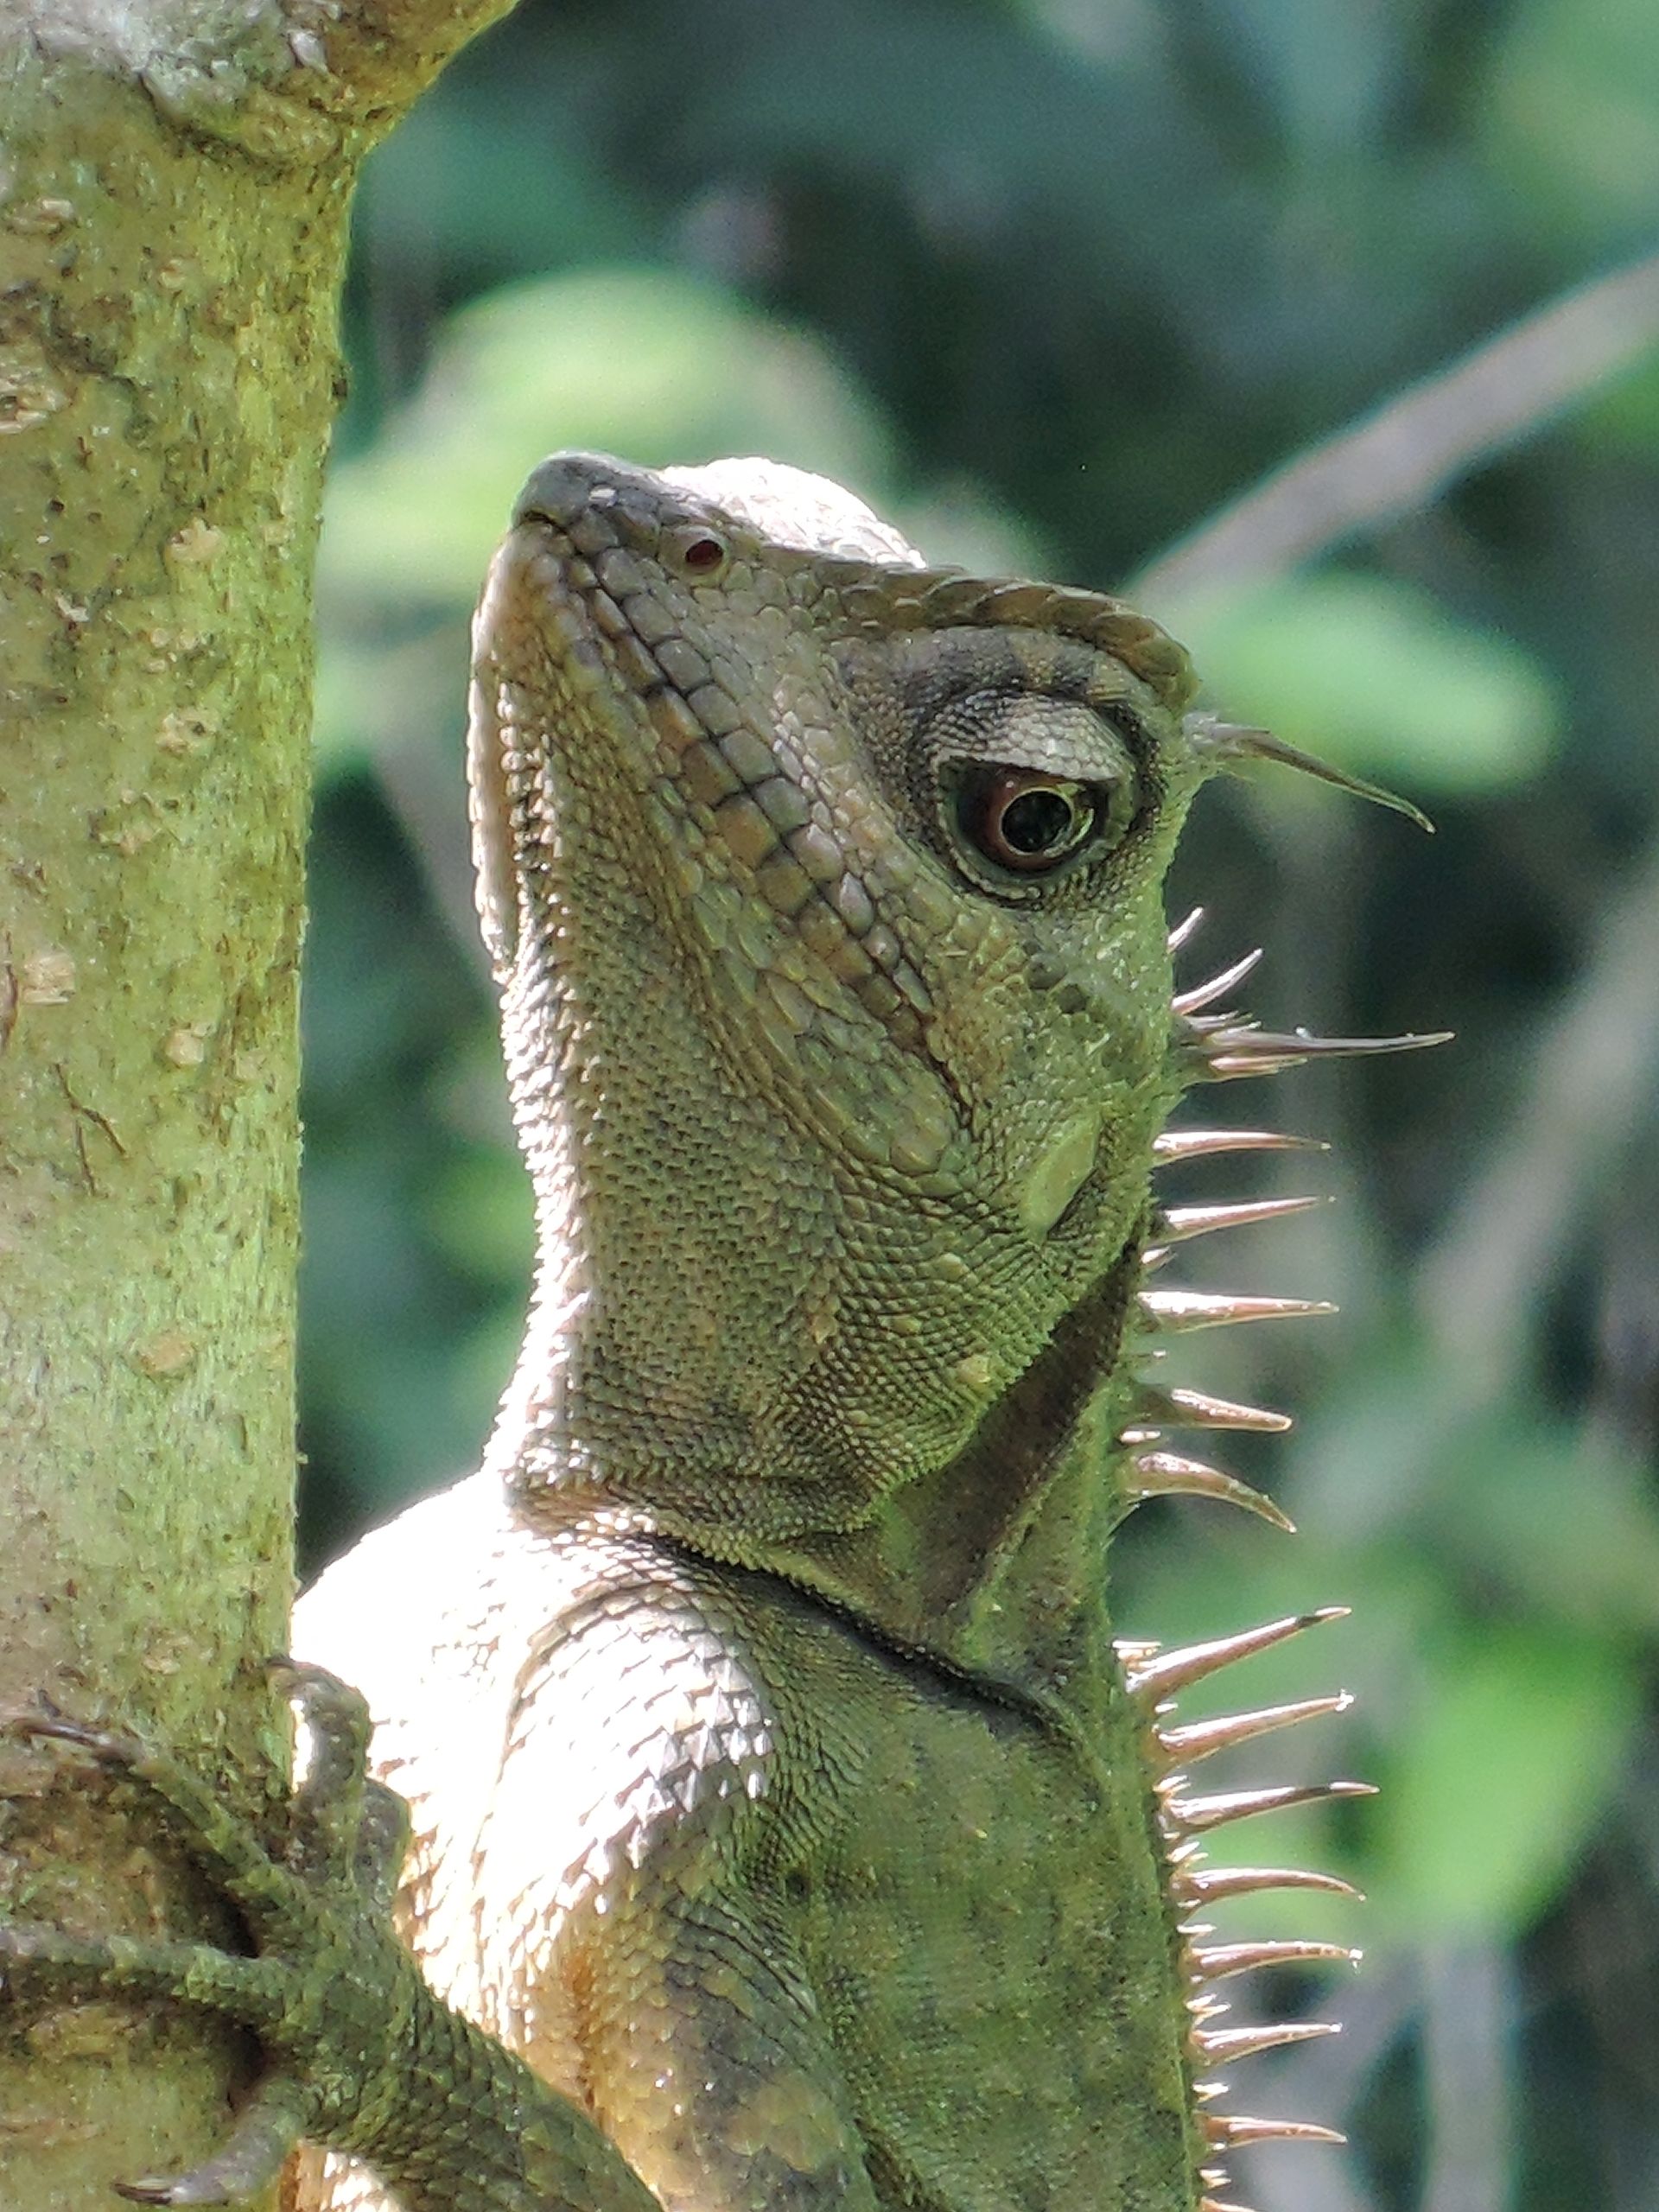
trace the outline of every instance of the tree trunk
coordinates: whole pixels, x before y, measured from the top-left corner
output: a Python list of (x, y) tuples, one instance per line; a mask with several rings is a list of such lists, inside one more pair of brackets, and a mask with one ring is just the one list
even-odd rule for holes
[[(200, 0), (0, 0), (0, 1070), (5, 1079), (0, 1162), (0, 1708), (48, 1695), (74, 1715), (130, 1720), (213, 1771), (250, 1810), (281, 1783), (288, 1735), (261, 1662), (285, 1644), (290, 1566), (297, 980), (311, 664), (310, 587), (326, 440), (340, 385), (334, 327), (350, 188), (359, 157), (459, 43), (505, 0), (437, 0), (327, 11)], [(36, 2212), (95, 2212), (113, 2180), (192, 2161), (217, 2137), (250, 2054), (200, 2019), (136, 2017), (113, 2004), (0, 2024), (0, 2203)], [(0, 1828), (0, 1907), (77, 1929), (228, 1933), (143, 1808), (124, 1810), (70, 1762), (6, 1750), (0, 1789), (17, 1792)]]

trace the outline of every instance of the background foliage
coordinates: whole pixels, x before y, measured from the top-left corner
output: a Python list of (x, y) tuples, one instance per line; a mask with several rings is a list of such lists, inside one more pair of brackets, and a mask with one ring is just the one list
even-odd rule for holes
[[(1659, 46), (1647, 0), (818, 0), (564, 4), (527, 6), (469, 54), (377, 160), (365, 187), (347, 321), (354, 379), (327, 543), (315, 917), (309, 951), (305, 1535), (314, 1564), (362, 1523), (472, 1462), (516, 1342), (531, 1242), (471, 916), (460, 790), (466, 616), (486, 556), (528, 462), (556, 444), (595, 444), (651, 463), (760, 450), (849, 480), (938, 556), (1106, 584), (1129, 576), (1262, 474), (1563, 289), (1651, 247), (1659, 164)], [(1659, 1597), (1653, 1445), (1659, 1409), (1659, 759), (1653, 732), (1659, 558), (1659, 365), (1649, 356), (1420, 509), (1284, 573), (1252, 566), (1148, 603), (1191, 641), (1225, 707), (1409, 791), (1437, 816), (1435, 840), (1273, 771), (1206, 797), (1185, 852), (1173, 911), (1204, 899), (1203, 967), (1265, 944), (1255, 1011), (1338, 1031), (1453, 1027), (1451, 1050), (1294, 1076), (1219, 1106), (1338, 1141), (1300, 1174), (1341, 1203), (1182, 1270), (1184, 1280), (1339, 1298), (1340, 1323), (1199, 1341), (1194, 1379), (1299, 1408), (1297, 1437), (1236, 1461), (1296, 1513), (1300, 1541), (1156, 1506), (1138, 1516), (1115, 1564), (1114, 1612), (1126, 1629), (1179, 1637), (1340, 1597), (1356, 1618), (1259, 1676), (1265, 1694), (1338, 1675), (1363, 1695), (1357, 1713), (1274, 1751), (1280, 1776), (1351, 1763), (1386, 1794), (1323, 1835), (1264, 1833), (1252, 1856), (1324, 1851), (1372, 1893), (1319, 1928), (1370, 1947), (1340, 2041), (1252, 2068), (1246, 2107), (1341, 2119), (1357, 2148), (1256, 2158), (1249, 2192), (1279, 2212), (1649, 2212), (1659, 2198), (1659, 2017), (1654, 2006), (1659, 1769), (1644, 1702)]]

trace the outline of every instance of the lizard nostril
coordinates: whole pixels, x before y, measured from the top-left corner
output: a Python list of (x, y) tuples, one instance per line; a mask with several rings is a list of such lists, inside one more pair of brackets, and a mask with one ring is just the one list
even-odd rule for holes
[(718, 576), (730, 556), (730, 547), (724, 535), (702, 524), (689, 522), (671, 525), (662, 531), (658, 549), (659, 558), (673, 571), (706, 580)]

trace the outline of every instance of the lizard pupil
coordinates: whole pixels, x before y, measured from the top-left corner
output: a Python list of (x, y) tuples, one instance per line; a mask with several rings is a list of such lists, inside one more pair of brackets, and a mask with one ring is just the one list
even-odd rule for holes
[(1033, 857), (1046, 855), (1069, 843), (1077, 811), (1069, 797), (1053, 790), (1038, 789), (1020, 794), (1004, 808), (999, 825), (1003, 839), (1018, 852)]
[(1077, 848), (1093, 830), (1097, 811), (1088, 787), (1079, 783), (1044, 777), (1026, 771), (1005, 770), (995, 774), (982, 792), (975, 839), (988, 857), (1009, 868), (1029, 873), (1051, 868)]
[(692, 540), (684, 549), (682, 557), (686, 569), (697, 572), (705, 572), (717, 567), (725, 557), (725, 549), (720, 540), (712, 537), (699, 537)]

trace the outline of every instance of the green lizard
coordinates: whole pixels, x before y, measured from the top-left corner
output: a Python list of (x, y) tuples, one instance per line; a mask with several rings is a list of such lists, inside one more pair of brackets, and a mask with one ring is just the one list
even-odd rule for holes
[(1289, 748), (1192, 714), (1187, 658), (1155, 625), (1101, 594), (938, 570), (837, 486), (756, 462), (660, 474), (567, 454), (533, 474), (486, 588), (476, 630), (470, 762), (480, 913), (499, 984), (513, 1106), (536, 1191), (542, 1255), (524, 1351), (482, 1472), (365, 1541), (301, 1606), (292, 1688), (309, 1748), (288, 1836), (273, 1854), (159, 1753), (46, 1712), (13, 1725), (71, 1742), (149, 1788), (244, 1913), (257, 1956), (6, 1929), (0, 1957), (38, 1995), (115, 1987), (216, 2008), (260, 2033), (270, 2067), (226, 2148), (190, 2177), (124, 2184), (142, 2202), (235, 2202), (304, 2139), (289, 2202), (435, 2212), (862, 2212), (875, 2206), (942, 2212), (1220, 2212), (1230, 2145), (1322, 2128), (1217, 2115), (1203, 2094), (1215, 2066), (1323, 2026), (1216, 2027), (1213, 1982), (1255, 1964), (1350, 1956), (1325, 1943), (1205, 1944), (1205, 1900), (1261, 1887), (1343, 1885), (1302, 1870), (1206, 1870), (1198, 1840), (1217, 1822), (1355, 1785), (1206, 1796), (1183, 1771), (1208, 1751), (1341, 1701), (1179, 1726), (1167, 1701), (1185, 1685), (1324, 1614), (1173, 1652), (1114, 1643), (1105, 1597), (1109, 1535), (1137, 1498), (1167, 1491), (1269, 1503), (1167, 1442), (1170, 1429), (1281, 1427), (1282, 1418), (1144, 1379), (1161, 1332), (1310, 1308), (1148, 1287), (1148, 1270), (1173, 1240), (1294, 1205), (1160, 1209), (1150, 1190), (1156, 1161), (1281, 1142), (1266, 1133), (1164, 1130), (1186, 1086), (1366, 1044), (1270, 1034), (1217, 1007), (1243, 969), (1173, 1000), (1161, 885), (1190, 799), (1219, 765)]

